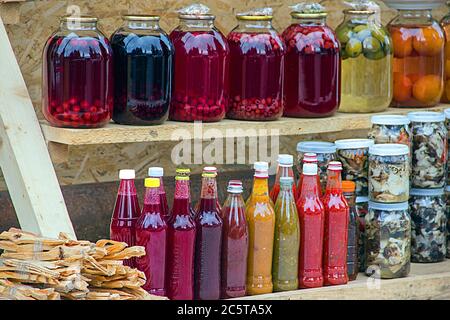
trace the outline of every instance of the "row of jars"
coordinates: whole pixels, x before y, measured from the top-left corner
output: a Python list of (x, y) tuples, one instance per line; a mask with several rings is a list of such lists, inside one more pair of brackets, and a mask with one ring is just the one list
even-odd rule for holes
[(251, 12), (237, 15), (238, 25), (226, 38), (214, 25), (215, 17), (205, 10), (196, 12), (190, 6), (180, 13), (180, 25), (168, 36), (159, 26), (159, 16), (124, 16), (125, 24), (113, 34), (110, 41), (97, 28), (97, 19), (90, 17), (66, 17), (62, 19), (59, 30), (50, 37), (44, 50), (43, 87), (43, 113), (47, 120), (55, 126), (74, 127), (96, 127), (104, 125), (112, 118), (116, 123), (141, 125), (162, 123), (168, 118), (178, 121), (219, 121), (225, 117), (243, 120), (275, 120), (283, 115), (293, 117), (321, 117), (333, 115), (338, 109), (343, 112), (375, 112), (385, 110), (394, 98), (393, 107), (429, 107), (438, 103), (443, 91), (443, 73), (444, 35), (439, 25), (431, 16), (431, 11), (400, 11), (399, 17), (390, 24), (393, 44), (388, 31), (379, 24), (370, 10), (346, 10), (344, 22), (334, 31), (326, 25), (327, 14), (321, 6), (291, 13), (294, 21), (280, 36), (272, 26), (272, 13)]

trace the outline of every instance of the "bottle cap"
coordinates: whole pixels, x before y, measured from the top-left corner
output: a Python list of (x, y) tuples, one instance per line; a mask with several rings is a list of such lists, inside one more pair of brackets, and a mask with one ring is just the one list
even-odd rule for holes
[(353, 149), (368, 148), (374, 144), (374, 140), (368, 139), (345, 139), (343, 140), (339, 140), (335, 141), (335, 146), (336, 144), (337, 149)]
[(280, 185), (285, 186), (292, 186), (294, 182), (294, 181), (293, 177), (281, 177), (280, 180)]
[(230, 180), (229, 182), (229, 186), (243, 186), (243, 185), (242, 181), (238, 180)]
[(217, 173), (217, 168), (215, 167), (204, 167), (203, 172), (206, 172)]
[(338, 161), (331, 161), (328, 165), (328, 170), (337, 171), (342, 171), (342, 163)]
[(309, 176), (313, 175), (317, 175), (318, 173), (318, 165), (315, 163), (307, 163), (303, 164), (303, 169), (302, 171), (304, 175), (309, 175)]
[(278, 162), (280, 166), (293, 166), (294, 158), (292, 155), (284, 154), (280, 154), (278, 157)]
[(329, 153), (336, 153), (336, 148), (335, 144), (330, 142), (314, 141), (304, 141), (306, 142), (301, 142), (297, 144), (297, 150), (298, 152), (307, 153), (314, 153), (318, 154)]
[(145, 187), (148, 188), (159, 188), (160, 186), (160, 180), (157, 178), (146, 178), (145, 181)]
[(148, 176), (153, 177), (163, 177), (164, 175), (164, 169), (161, 167), (150, 167), (148, 170)]
[(268, 174), (269, 166), (267, 162), (256, 162), (255, 164), (254, 162), (255, 177), (264, 178), (268, 178)]
[(184, 176), (182, 175), (186, 176), (189, 176), (191, 172), (191, 170), (187, 168), (179, 168), (177, 169), (176, 170), (176, 174), (179, 175)]
[(377, 145), (370, 146), (369, 149), (369, 154), (373, 155), (382, 156), (394, 156), (407, 155), (410, 153), (410, 149), (407, 145), (399, 144), (375, 144)]
[(240, 185), (236, 183), (237, 181), (233, 180), (235, 181), (230, 181), (228, 187), (227, 186), (227, 190), (229, 193), (233, 193), (238, 194), (243, 192), (243, 188), (242, 183)]
[(372, 124), (385, 125), (409, 125), (410, 121), (407, 116), (399, 115), (374, 115), (376, 116), (372, 116), (371, 120)]
[(445, 121), (446, 115), (442, 112), (420, 111), (422, 112), (412, 112), (408, 113), (408, 118), (409, 118), (411, 122), (440, 122)]
[(355, 192), (356, 188), (356, 183), (352, 181), (347, 181), (347, 180), (342, 182), (342, 188), (343, 192), (347, 193), (351, 193)]
[(122, 180), (131, 180), (135, 179), (135, 170), (128, 169), (124, 169), (119, 171), (119, 179)]
[(418, 189), (412, 188), (410, 191), (410, 195), (413, 196), (441, 196), (445, 194), (445, 190), (444, 188), (432, 189)]

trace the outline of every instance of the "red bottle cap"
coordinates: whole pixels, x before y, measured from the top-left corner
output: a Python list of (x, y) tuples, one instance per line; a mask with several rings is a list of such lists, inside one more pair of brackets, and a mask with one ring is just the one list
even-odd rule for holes
[(304, 153), (303, 163), (318, 163), (318, 161), (317, 154), (313, 153), (306, 153), (305, 155)]
[(338, 161), (334, 161), (330, 162), (328, 166), (328, 170), (337, 171), (342, 171), (342, 163)]

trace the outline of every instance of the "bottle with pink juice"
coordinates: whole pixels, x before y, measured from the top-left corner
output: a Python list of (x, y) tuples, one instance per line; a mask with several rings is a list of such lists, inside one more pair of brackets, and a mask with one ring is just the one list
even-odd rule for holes
[[(135, 177), (135, 170), (121, 170), (119, 173), (120, 184), (110, 226), (110, 238), (115, 241), (125, 242), (130, 246), (134, 246), (136, 243), (135, 233), (136, 223), (140, 215), (140, 209), (135, 185), (134, 181)], [(134, 258), (123, 261), (125, 265), (132, 267), (136, 267), (136, 262)]]
[(165, 189), (163, 180), (164, 174), (164, 169), (161, 167), (150, 167), (148, 171), (148, 174), (150, 178), (156, 178), (160, 180), (160, 185), (158, 189), (160, 197), (161, 211), (162, 216), (166, 219), (166, 221), (169, 219), (170, 213)]

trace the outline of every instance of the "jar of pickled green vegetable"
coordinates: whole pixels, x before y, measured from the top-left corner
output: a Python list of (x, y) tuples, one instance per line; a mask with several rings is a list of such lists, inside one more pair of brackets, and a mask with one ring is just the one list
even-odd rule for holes
[(336, 32), (342, 47), (342, 98), (339, 112), (358, 112), (362, 113), (375, 112), (380, 112), (388, 108), (393, 98), (393, 65), (392, 42), (390, 35), (384, 27), (378, 23), (378, 20), (374, 18), (375, 11), (369, 10), (352, 9), (344, 11), (345, 19), (337, 29)]

